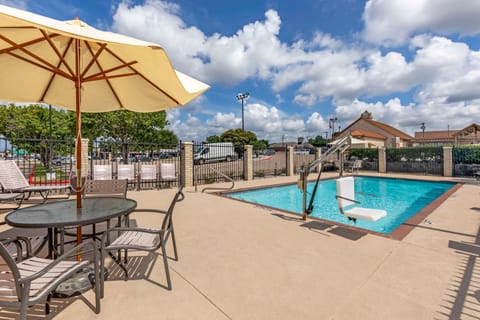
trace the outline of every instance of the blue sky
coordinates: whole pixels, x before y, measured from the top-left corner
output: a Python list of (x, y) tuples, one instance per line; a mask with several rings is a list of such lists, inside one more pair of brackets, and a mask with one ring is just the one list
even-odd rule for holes
[(250, 97), (245, 104), (245, 128), (270, 141), (295, 140), (297, 136), (312, 137), (330, 132), (329, 118), (337, 118), (336, 127), (344, 128), (366, 110), (372, 112), (374, 119), (394, 126), (412, 135), (425, 123), (427, 130), (460, 129), (480, 120), (480, 1), (462, 0), (368, 0), (310, 0), (282, 1), (278, 0), (256, 1), (190, 0), (172, 1), (150, 0), (86, 0), (82, 1), (28, 0), (0, 1), (4, 4), (20, 8), (61, 20), (70, 20), (76, 16), (94, 27), (121, 33), (159, 44), (165, 48), (175, 68), (211, 85), (209, 92), (186, 106), (168, 111), (170, 128), (183, 140), (201, 140), (210, 135), (219, 134), (228, 129), (241, 127), (241, 105), (234, 96), (241, 92), (250, 92)]

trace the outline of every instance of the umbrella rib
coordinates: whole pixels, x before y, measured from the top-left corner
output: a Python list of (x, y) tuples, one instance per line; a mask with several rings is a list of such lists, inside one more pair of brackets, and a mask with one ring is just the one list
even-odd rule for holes
[(4, 36), (0, 34), (0, 38), (14, 47), (14, 48), (19, 50), (23, 52), (36, 60), (40, 61), (43, 65), (37, 62), (35, 62), (12, 52), (10, 52), (14, 50), (7, 51), (9, 52), (7, 53), (21, 60), (25, 61), (52, 72), (54, 72), (64, 76), (65, 77), (70, 79), (71, 77), (66, 73), (56, 68), (52, 65), (38, 56), (34, 54), (21, 45), (18, 44)]
[[(131, 61), (133, 62), (126, 63), (123, 65), (119, 65), (119, 66), (108, 69), (89, 76), (81, 80), (85, 82), (88, 81), (93, 81), (98, 79), (107, 78), (109, 77), (107, 74), (111, 72), (116, 71), (123, 68), (129, 67), (132, 65), (137, 63), (137, 61)], [(127, 75), (135, 75), (138, 73), (136, 72), (132, 73), (130, 73), (124, 74)], [(99, 76), (103, 76), (102, 75), (104, 76), (99, 78)], [(114, 76), (110, 76), (111, 77), (116, 77)], [(124, 75), (120, 75), (123, 76), (125, 76)]]
[(72, 77), (74, 76), (74, 72), (73, 71), (68, 64), (64, 59), (65, 55), (61, 55), (58, 49), (52, 41), (49, 36), (44, 30), (40, 30), (43, 35), (44, 36), (46, 41), (48, 42), (50, 46), (54, 51), (60, 60), (60, 62), (57, 67), (58, 69), (62, 63), (63, 63), (70, 73)]
[[(52, 75), (41, 97), (40, 101), (44, 101), (44, 99), (51, 86), (52, 83), (56, 75), (56, 73), (52, 73)], [(66, 55), (72, 44), (73, 40), (71, 37), (68, 43), (62, 56), (63, 57), (59, 62), (57, 66), (57, 68), (59, 68)]]
[(24, 57), (23, 57), (11, 52), (8, 53), (8, 54), (13, 56), (28, 63), (32, 64), (42, 69), (44, 69), (50, 72), (52, 72), (64, 77), (70, 80), (74, 80), (73, 79), (71, 76), (64, 72), (60, 70), (55, 68), (52, 65), (52, 68), (50, 68), (37, 62), (30, 60)]
[[(0, 50), (0, 54), (7, 53), (14, 50), (17, 50), (19, 46), (24, 47), (26, 47), (46, 40), (43, 38), (39, 38), (30, 41), (19, 44), (16, 46), (14, 46)], [(59, 36), (59, 34), (53, 34), (49, 37), (52, 38)]]
[[(92, 61), (89, 64), (86, 69), (82, 74), (82, 78), (84, 75), (93, 64), (94, 63), (96, 63), (97, 67), (101, 70), (100, 71), (104, 72), (104, 71), (97, 59), (101, 52), (105, 49), (106, 45), (102, 45), (100, 49), (97, 51), (95, 55), (93, 55), (93, 50), (88, 42), (86, 42), (87, 47), (92, 55), (93, 57)], [(112, 93), (120, 106), (123, 110), (124, 107), (122, 103), (108, 78), (104, 79), (106, 80), (107, 84), (112, 92)]]
[[(129, 68), (131, 69), (136, 73), (143, 79), (156, 89), (164, 94), (173, 101), (177, 104), (181, 105), (181, 103), (176, 99), (169, 94), (154, 83), (146, 77), (141, 73), (136, 70), (135, 68), (131, 67)], [(121, 58), (112, 51), (110, 49), (106, 48), (107, 52), (108, 52), (117, 59), (123, 63), (126, 63)]]
[(97, 43), (100, 47), (95, 54), (93, 54), (93, 50), (89, 42), (85, 41), (86, 46), (92, 56), (92, 58), (91, 60), (85, 68), (81, 75), (81, 78), (84, 78), (85, 75), (90, 69), (95, 62), (97, 62), (97, 66), (101, 67), (97, 60), (99, 56), (104, 50), (106, 46), (106, 44)]

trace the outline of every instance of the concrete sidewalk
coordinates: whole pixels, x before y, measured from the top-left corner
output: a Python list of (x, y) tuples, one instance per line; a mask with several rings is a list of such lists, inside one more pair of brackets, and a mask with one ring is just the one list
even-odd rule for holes
[[(428, 217), (428, 223), (422, 223), (401, 241), (394, 240), (315, 221), (303, 221), (295, 216), (187, 188), (185, 200), (177, 205), (174, 217), (175, 228), (180, 259), (176, 261), (170, 260), (173, 290), (169, 291), (161, 287), (166, 284), (162, 260), (152, 256), (132, 256), (129, 266), (137, 270), (126, 283), (115, 267), (106, 285), (101, 314), (95, 315), (81, 298), (70, 303), (57, 301), (53, 306), (55, 319), (313, 319), (480, 319), (480, 313), (480, 196), (480, 186), (466, 183)], [(176, 190), (129, 192), (128, 196), (137, 200), (140, 208), (167, 207)], [(295, 178), (278, 178), (236, 183), (238, 188), (261, 184), (274, 184), (288, 181), (293, 182)], [(137, 215), (133, 217), (139, 226), (158, 226), (161, 222), (159, 216)], [(93, 293), (85, 295), (91, 301)], [(173, 253), (170, 245), (167, 252)]]

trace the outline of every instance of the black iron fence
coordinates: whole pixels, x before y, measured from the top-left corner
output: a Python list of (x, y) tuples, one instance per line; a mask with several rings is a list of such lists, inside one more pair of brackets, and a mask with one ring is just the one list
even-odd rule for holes
[[(138, 189), (179, 185), (180, 178), (180, 145), (145, 143), (123, 143), (116, 141), (89, 141), (88, 152), (88, 176), (95, 179), (94, 174), (98, 166), (105, 166), (109, 168), (107, 175), (114, 179), (119, 177), (119, 165), (128, 165), (131, 170), (128, 178), (130, 187)], [(4, 138), (0, 138), (0, 155), (5, 159), (14, 160), (31, 185), (52, 184), (68, 184), (75, 171), (75, 142), (73, 138), (62, 140), (36, 139), (16, 139), (12, 143)], [(147, 170), (143, 170), (148, 166), (149, 175), (147, 179), (141, 175), (146, 175)]]
[(351, 169), (356, 159), (357, 160), (361, 160), (361, 166), (358, 170), (378, 171), (378, 148), (355, 148), (347, 150), (347, 158), (344, 164), (344, 169), (348, 170)]
[(283, 151), (275, 151), (271, 149), (267, 149), (256, 153), (253, 158), (253, 174), (254, 178), (260, 178), (273, 176), (286, 175), (286, 153)]
[(473, 177), (476, 173), (480, 172), (480, 146), (474, 145), (467, 145), (463, 146), (457, 146), (453, 147), (453, 175), (457, 177)]
[(416, 173), (434, 175), (443, 175), (443, 147), (423, 147), (401, 148), (386, 148), (386, 162), (387, 172), (412, 173)]
[(195, 185), (199, 185), (225, 181), (225, 175), (235, 180), (240, 180), (244, 179), (244, 146), (236, 146), (232, 143), (227, 142), (200, 144), (194, 142), (193, 165), (193, 180)]

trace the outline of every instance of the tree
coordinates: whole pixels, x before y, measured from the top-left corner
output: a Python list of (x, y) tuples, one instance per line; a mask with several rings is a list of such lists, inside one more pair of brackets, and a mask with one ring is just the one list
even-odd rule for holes
[(216, 135), (213, 135), (206, 138), (206, 140), (207, 143), (216, 143), (221, 142), (221, 138), (220, 137)]
[(327, 141), (326, 139), (319, 135), (318, 134), (315, 138), (311, 139), (308, 140), (309, 143), (316, 147), (326, 146), (327, 145)]
[(257, 137), (254, 132), (249, 131), (245, 131), (241, 129), (230, 129), (223, 133), (220, 137), (221, 141), (226, 142), (232, 142), (236, 145), (244, 145), (251, 144), (256, 141), (257, 141)]

